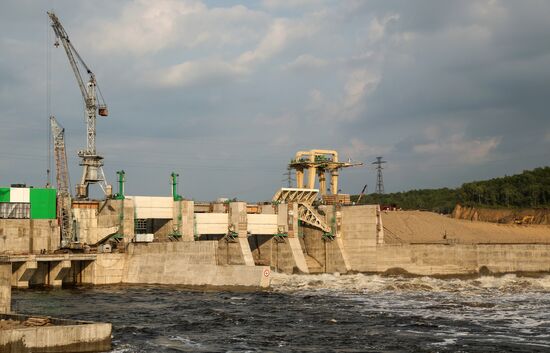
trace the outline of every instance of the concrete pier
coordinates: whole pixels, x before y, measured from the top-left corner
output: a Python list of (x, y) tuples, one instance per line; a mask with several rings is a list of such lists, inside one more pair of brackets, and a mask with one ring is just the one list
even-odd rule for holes
[(13, 268), (12, 272), (12, 282), (11, 280), (12, 287), (19, 288), (29, 288), (29, 282), (32, 277), (38, 268), (38, 262), (34, 260), (30, 260), (26, 261), (13, 262), (12, 267)]
[(26, 288), (33, 286), (60, 287), (65, 283), (74, 283), (75, 279), (79, 284), (80, 272), (85, 266), (96, 259), (97, 254), (62, 254), (58, 255), (7, 255), (2, 258), (11, 264), (11, 285), (15, 288)]
[(0, 313), (9, 313), (11, 310), (11, 287), (10, 282), (12, 270), (11, 269), (11, 263), (3, 262), (4, 260), (0, 259)]

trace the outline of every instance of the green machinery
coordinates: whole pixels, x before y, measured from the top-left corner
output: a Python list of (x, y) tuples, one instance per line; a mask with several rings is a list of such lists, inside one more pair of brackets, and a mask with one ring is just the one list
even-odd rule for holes
[(112, 236), (111, 240), (118, 242), (122, 241), (124, 237), (123, 233), (124, 221), (124, 211), (125, 189), (125, 171), (121, 170), (116, 172), (118, 179), (118, 192), (113, 197), (113, 199), (122, 201), (120, 203), (119, 213), (118, 217), (119, 221), (118, 229), (117, 233)]
[(183, 199), (183, 197), (177, 193), (177, 189), (178, 181), (179, 174), (173, 172), (171, 173), (172, 193), (173, 200), (177, 205), (177, 213), (175, 225), (171, 234), (169, 234), (170, 237), (177, 240), (182, 237), (181, 230), (182, 218), (181, 211), (181, 202)]
[(124, 200), (125, 198), (125, 172), (126, 171), (122, 170), (121, 171), (117, 171), (116, 173), (118, 177), (118, 186), (119, 192), (115, 194), (113, 198), (117, 200)]

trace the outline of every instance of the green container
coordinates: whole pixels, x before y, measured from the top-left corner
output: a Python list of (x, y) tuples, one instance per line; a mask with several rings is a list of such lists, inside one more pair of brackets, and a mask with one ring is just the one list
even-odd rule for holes
[(31, 205), (30, 214), (31, 219), (56, 219), (56, 189), (46, 189), (30, 188), (30, 201)]
[(0, 188), (0, 202), (10, 202), (10, 188)]

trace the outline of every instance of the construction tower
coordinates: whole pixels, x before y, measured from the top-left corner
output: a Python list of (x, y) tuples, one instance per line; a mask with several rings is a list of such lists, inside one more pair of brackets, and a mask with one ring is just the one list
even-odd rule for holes
[[(100, 91), (94, 74), (76, 50), (57, 16), (52, 12), (47, 12), (51, 20), (51, 25), (57, 38), (55, 45), (58, 48), (60, 40), (65, 51), (79, 87), (83, 99), (86, 116), (87, 130), (87, 142), (86, 149), (78, 151), (78, 155), (81, 159), (80, 164), (83, 168), (83, 172), (80, 184), (76, 185), (76, 197), (79, 199), (88, 199), (89, 195), (89, 184), (98, 184), (101, 188), (106, 196), (110, 198), (112, 191), (111, 185), (107, 184), (103, 169), (103, 157), (96, 152), (96, 115), (104, 116), (108, 116), (108, 110)], [(86, 83), (80, 71), (79, 64), (89, 76)]]

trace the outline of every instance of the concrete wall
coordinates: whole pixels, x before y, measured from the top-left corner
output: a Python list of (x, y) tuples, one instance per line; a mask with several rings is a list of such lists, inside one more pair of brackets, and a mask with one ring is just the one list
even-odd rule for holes
[(52, 251), (58, 248), (60, 243), (60, 232), (56, 220), (7, 219), (0, 219), (0, 254), (7, 254), (38, 253), (42, 250)]
[(270, 273), (266, 276), (264, 272), (266, 268), (249, 266), (224, 266), (218, 265), (218, 241), (199, 241), (195, 242), (134, 243), (128, 245), (127, 253), (117, 253), (97, 254), (97, 260), (91, 263), (84, 268), (81, 275), (82, 283), (96, 284), (107, 284), (130, 283), (185, 285), (240, 286), (265, 287), (269, 285)]
[(383, 272), (393, 269), (401, 269), (413, 274), (422, 275), (449, 275), (472, 274), (480, 272), (502, 273), (515, 272), (550, 272), (550, 245), (542, 244), (492, 244), (458, 245), (418, 244), (410, 245), (388, 245), (371, 249), (367, 255), (374, 258), (374, 266), (366, 272)]
[(221, 238), (218, 242), (217, 255), (217, 263), (220, 265), (244, 265), (246, 264), (242, 249), (242, 243), (238, 241), (238, 239), (229, 240), (225, 238)]
[(343, 246), (343, 250), (349, 262), (350, 269), (354, 271), (367, 272), (372, 269), (375, 263), (373, 258), (372, 251), (375, 250), (378, 242), (378, 206), (374, 205), (367, 205), (363, 206), (355, 206), (341, 207), (342, 216), (341, 233)]
[(199, 235), (214, 234), (228, 234), (228, 213), (196, 213), (195, 216), (196, 227), (196, 231)]
[(134, 203), (135, 209), (136, 218), (141, 219), (153, 218), (157, 218), (172, 219), (173, 215), (173, 208), (174, 202), (172, 197), (161, 197), (139, 196), (133, 196), (128, 199), (132, 199)]
[[(116, 233), (123, 234), (126, 242), (130, 241), (134, 233), (134, 207), (132, 199), (118, 200), (109, 199), (101, 203), (98, 208), (92, 207), (73, 207), (73, 213), (77, 223), (77, 232), (80, 242), (93, 245)], [(123, 207), (123, 213), (119, 211)]]
[(307, 226), (303, 226), (303, 238), (302, 245), (305, 253), (319, 263), (323, 272), (331, 273), (335, 272), (346, 273), (348, 270), (345, 263), (343, 251), (336, 239), (331, 240), (327, 239), (323, 239), (321, 230)]
[(126, 270), (126, 265), (127, 255), (122, 253), (106, 253), (104, 254), (97, 254), (97, 259), (84, 268), (81, 276), (83, 284), (106, 285), (104, 284), (117, 284), (122, 283), (123, 276)]
[(269, 266), (273, 269), (279, 272), (290, 273), (309, 273), (309, 271), (304, 256), (302, 247), (298, 238), (292, 237), (287, 237), (281, 238), (270, 235), (253, 235), (248, 238), (250, 248), (256, 265), (259, 266)]
[(221, 266), (217, 264), (218, 243), (214, 241), (195, 242), (152, 243), (148, 244), (131, 244), (128, 250), (128, 258), (127, 269), (122, 280), (125, 283), (167, 284), (178, 285), (209, 286), (229, 286), (268, 287), (270, 279), (270, 272), (268, 267), (242, 266)]
[(7, 313), (11, 311), (11, 278), (12, 272), (11, 263), (4, 263), (0, 262), (0, 313)]
[[(0, 337), (0, 352), (13, 353), (50, 352), (94, 352), (107, 351), (111, 349), (111, 338), (112, 326), (108, 323), (96, 323), (68, 320), (53, 319), (54, 326), (40, 326), (16, 329), (2, 330)], [(21, 321), (27, 320), (28, 316), (20, 315), (0, 315), (0, 319), (11, 319)]]
[[(277, 233), (278, 223), (278, 218), (277, 214), (249, 214), (247, 218), (248, 218), (248, 231), (252, 234), (265, 234), (272, 235)], [(273, 206), (267, 205), (271, 207), (266, 210), (272, 211)]]

